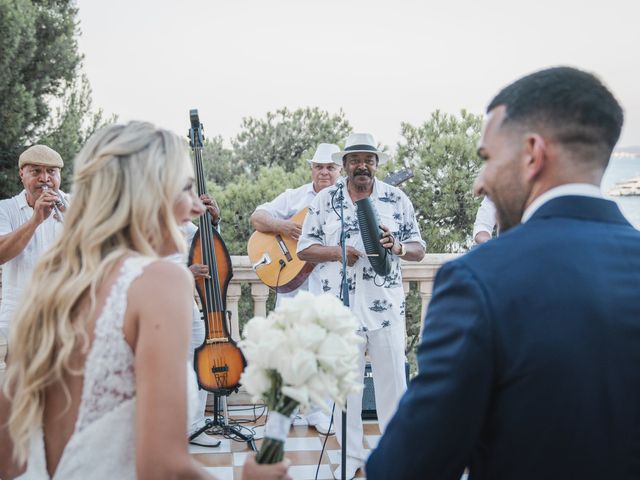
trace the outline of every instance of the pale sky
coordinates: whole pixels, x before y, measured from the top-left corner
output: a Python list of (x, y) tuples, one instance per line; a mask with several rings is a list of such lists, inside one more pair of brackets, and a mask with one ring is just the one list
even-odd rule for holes
[(419, 125), (436, 109), (453, 114), (463, 109), (482, 114), (488, 101), (505, 85), (530, 72), (554, 65), (570, 65), (596, 73), (609, 87), (625, 109), (625, 126), (619, 146), (640, 145), (640, 3), (636, 0), (477, 0), (423, 1), (399, 0), (113, 0), (107, 1), (79, 0), (80, 48), (85, 56), (85, 69), (93, 89), (94, 105), (119, 116), (120, 121), (146, 120), (185, 135), (189, 126), (188, 109), (198, 108), (207, 135), (221, 134), (226, 141), (239, 132), (242, 117), (261, 117), (277, 108), (315, 106), (335, 114), (342, 108), (355, 130), (372, 132), (378, 141), (393, 148), (400, 138), (401, 121)]

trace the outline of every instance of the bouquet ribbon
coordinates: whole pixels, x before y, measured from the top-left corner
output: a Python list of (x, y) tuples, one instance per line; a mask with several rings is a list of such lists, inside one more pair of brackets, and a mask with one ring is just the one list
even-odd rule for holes
[(281, 414), (275, 411), (269, 413), (268, 419), (265, 428), (265, 437), (271, 438), (280, 441), (285, 442), (290, 427), (291, 421), (290, 417)]

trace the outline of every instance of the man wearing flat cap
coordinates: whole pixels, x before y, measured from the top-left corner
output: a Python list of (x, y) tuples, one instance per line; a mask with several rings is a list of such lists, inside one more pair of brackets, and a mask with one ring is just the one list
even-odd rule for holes
[(14, 197), (0, 201), (0, 264), (2, 264), (2, 300), (0, 304), (0, 333), (7, 337), (11, 321), (23, 291), (27, 286), (35, 263), (51, 244), (62, 229), (61, 212), (65, 210), (60, 198), (65, 198), (65, 194), (59, 191), (61, 179), (60, 172), (64, 164), (60, 154), (45, 145), (34, 145), (23, 152), (19, 158), (19, 175), (24, 189)]

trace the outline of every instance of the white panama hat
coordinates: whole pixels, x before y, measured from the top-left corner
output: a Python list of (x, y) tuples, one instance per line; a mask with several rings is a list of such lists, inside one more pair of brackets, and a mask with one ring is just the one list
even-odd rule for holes
[(336, 161), (332, 158), (332, 154), (340, 151), (339, 145), (324, 143), (320, 143), (317, 148), (312, 159), (309, 159), (308, 162), (310, 164), (314, 163), (319, 164), (324, 164), (335, 163), (340, 166), (342, 166), (341, 161), (340, 163)]
[(378, 164), (383, 164), (389, 159), (389, 155), (378, 150), (376, 144), (374, 137), (368, 133), (353, 133), (347, 138), (344, 150), (332, 154), (333, 162), (343, 164), (343, 157), (347, 154), (360, 152), (377, 154), (378, 160)]

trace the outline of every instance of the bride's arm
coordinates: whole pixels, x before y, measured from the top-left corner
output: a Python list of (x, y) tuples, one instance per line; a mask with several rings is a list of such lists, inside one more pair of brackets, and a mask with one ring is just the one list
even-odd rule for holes
[(189, 455), (187, 436), (187, 386), (186, 365), (191, 323), (191, 308), (193, 283), (186, 268), (162, 260), (148, 266), (142, 276), (133, 283), (129, 292), (129, 312), (137, 317), (137, 334), (135, 339), (136, 403), (136, 454), (137, 476), (141, 479), (198, 479), (213, 478)]

